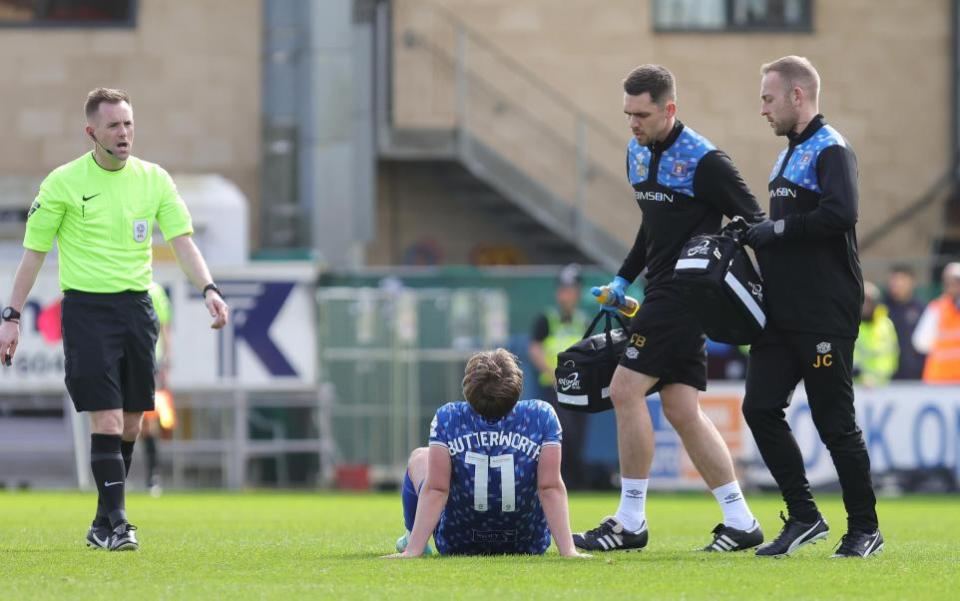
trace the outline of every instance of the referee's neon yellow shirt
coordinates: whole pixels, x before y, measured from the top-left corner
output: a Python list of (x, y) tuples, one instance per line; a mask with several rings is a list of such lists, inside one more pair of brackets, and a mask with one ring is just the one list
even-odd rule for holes
[(171, 177), (161, 166), (130, 156), (121, 170), (113, 171), (105, 170), (96, 163), (91, 152), (53, 170), (44, 180), (29, 212), (23, 247), (43, 253), (51, 251), (55, 237), (59, 248), (60, 289), (100, 293), (128, 291), (147, 291), (152, 281), (152, 232), (155, 224), (159, 226), (165, 240), (193, 233), (192, 221)]

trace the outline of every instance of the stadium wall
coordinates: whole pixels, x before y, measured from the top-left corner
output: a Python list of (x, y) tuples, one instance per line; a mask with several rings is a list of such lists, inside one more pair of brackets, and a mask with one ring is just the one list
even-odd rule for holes
[[(946, 0), (921, 0), (917, 2), (874, 2), (870, 0), (814, 1), (812, 33), (664, 33), (653, 31), (651, 0), (576, 0), (564, 3), (561, 11), (551, 0), (531, 0), (520, 4), (511, 0), (399, 0), (394, 3), (394, 124), (398, 127), (453, 127), (455, 115), (451, 90), (425, 88), (425, 83), (444, 75), (433, 65), (417, 64), (404, 37), (409, 25), (433, 30), (450, 39), (450, 19), (457, 20), (558, 91), (559, 95), (627, 140), (630, 136), (623, 119), (620, 81), (632, 67), (645, 62), (662, 63), (678, 76), (680, 117), (730, 154), (766, 208), (766, 181), (772, 164), (784, 141), (773, 136), (759, 113), (759, 71), (761, 64), (787, 54), (807, 55), (818, 68), (824, 81), (821, 107), (828, 120), (846, 136), (859, 155), (861, 204), (859, 231), (861, 238), (896, 212), (919, 198), (947, 171), (951, 160), (951, 4)], [(884, 259), (927, 256), (943, 213), (935, 207), (864, 253), (867, 263)], [(509, 89), (511, 73), (492, 83)], [(448, 38), (436, 42), (452, 46)]]
[(4, 28), (0, 37), (0, 96), (6, 99), (6, 110), (0, 112), (0, 128), (4, 133), (4, 151), (0, 153), (0, 172), (6, 175), (41, 176), (89, 149), (91, 143), (83, 135), (82, 105), (87, 91), (98, 86), (125, 88), (134, 102), (137, 131), (136, 154), (146, 160), (159, 163), (172, 172), (219, 173), (236, 183), (252, 202), (251, 213), (255, 215), (259, 200), (260, 128), (261, 1), (257, 0), (202, 0), (186, 2), (138, 0), (136, 24), (133, 28)]

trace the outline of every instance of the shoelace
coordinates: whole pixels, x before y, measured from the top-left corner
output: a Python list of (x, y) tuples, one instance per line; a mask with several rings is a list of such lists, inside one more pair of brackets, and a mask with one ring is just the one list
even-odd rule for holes
[(788, 529), (791, 524), (796, 522), (796, 520), (792, 518), (787, 518), (781, 510), (779, 516), (783, 522), (784, 526), (772, 544), (782, 543), (783, 539), (786, 535)]
[[(138, 528), (134, 525), (127, 523), (122, 533), (123, 534), (124, 534), (130, 531), (136, 531), (137, 529)], [(116, 533), (115, 530), (114, 533)]]
[(614, 528), (605, 520), (603, 523), (593, 529), (586, 531), (584, 534), (585, 537), (589, 535), (597, 538), (608, 531), (612, 533)]
[(849, 532), (845, 533), (834, 547), (834, 551), (839, 554), (846, 553), (854, 553), (859, 554), (855, 544), (853, 544), (853, 540), (854, 536)]

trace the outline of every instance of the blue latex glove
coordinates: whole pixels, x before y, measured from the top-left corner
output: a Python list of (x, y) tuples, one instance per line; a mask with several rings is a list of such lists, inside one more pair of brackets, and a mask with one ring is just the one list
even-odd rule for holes
[[(626, 288), (630, 286), (630, 282), (620, 276), (616, 276), (613, 281), (608, 284), (609, 292), (607, 299), (601, 305), (602, 309), (609, 312), (614, 312), (625, 303), (625, 295)], [(602, 287), (591, 287), (591, 294), (598, 298), (603, 292)]]

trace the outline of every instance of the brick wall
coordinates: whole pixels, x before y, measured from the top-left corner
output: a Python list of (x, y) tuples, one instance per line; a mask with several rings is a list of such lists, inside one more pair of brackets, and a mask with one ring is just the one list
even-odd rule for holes
[(132, 96), (136, 125), (135, 155), (160, 164), (172, 172), (219, 173), (236, 182), (253, 204), (250, 214), (255, 215), (259, 194), (260, 131), (260, 63), (261, 13), (259, 0), (193, 0), (189, 1), (139, 0), (136, 28), (126, 29), (1, 29), (0, 39), (0, 92), (5, 110), (0, 111), (0, 130), (6, 135), (0, 150), (0, 174), (41, 175), (92, 148), (83, 131), (82, 107), (87, 91), (98, 86), (125, 88)]
[[(823, 80), (821, 111), (849, 140), (860, 157), (861, 218), (858, 230), (862, 238), (892, 213), (916, 200), (948, 167), (951, 154), (950, 3), (946, 0), (875, 2), (871, 0), (814, 1), (814, 33), (776, 34), (763, 33), (735, 34), (654, 33), (650, 0), (524, 0), (431, 0), (447, 9), (586, 113), (630, 139), (622, 114), (622, 78), (635, 65), (651, 61), (668, 66), (679, 78), (679, 117), (729, 152), (765, 208), (767, 175), (785, 140), (776, 138), (759, 114), (759, 65), (788, 53), (808, 56), (819, 69)], [(395, 113), (399, 125), (452, 125), (452, 110), (442, 108), (455, 100), (429, 79), (451, 77), (439, 64), (404, 72), (412, 65), (411, 51), (401, 43), (396, 44)], [(941, 216), (936, 210), (867, 252), (866, 259), (926, 255)], [(435, 11), (423, 10), (426, 0), (397, 0), (394, 30), (402, 36), (409, 23), (438, 32), (438, 42), (455, 49), (451, 27)], [(547, 111), (549, 100), (529, 100), (532, 111)], [(500, 82), (509, 91), (511, 83), (505, 74)], [(496, 71), (486, 70), (485, 77), (496, 77)]]

